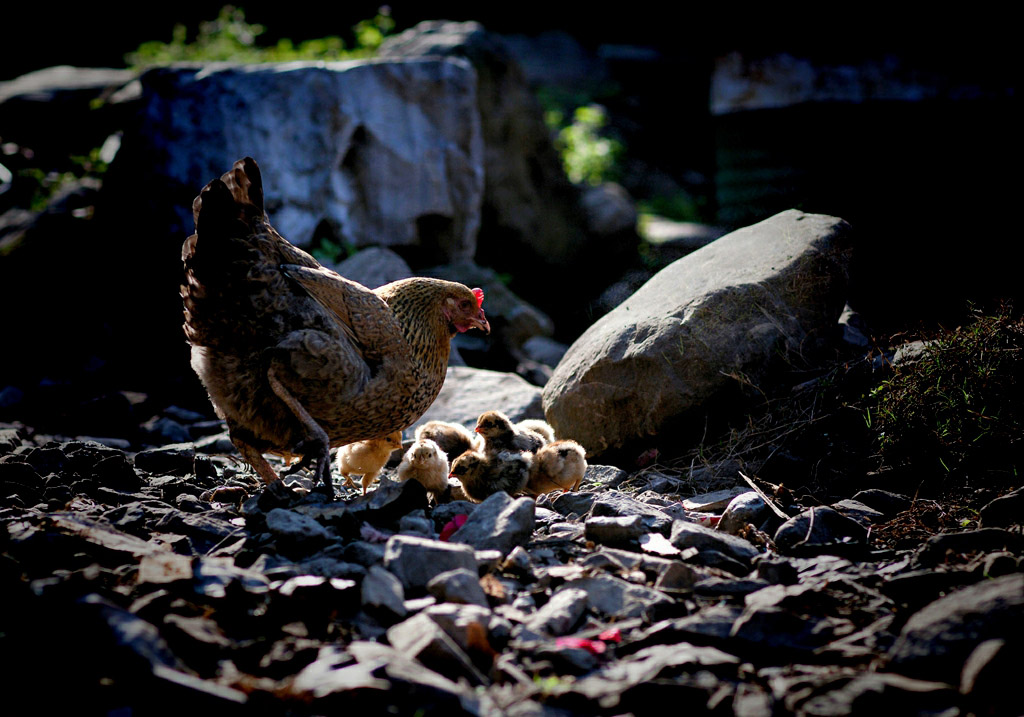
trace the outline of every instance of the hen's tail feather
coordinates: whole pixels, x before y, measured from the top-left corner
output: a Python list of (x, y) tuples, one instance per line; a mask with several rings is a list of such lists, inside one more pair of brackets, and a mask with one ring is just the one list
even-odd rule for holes
[(192, 205), (197, 231), (184, 242), (182, 252), (185, 275), (181, 290), (185, 311), (185, 334), (194, 345), (212, 345), (227, 337), (239, 342), (273, 335), (285, 329), (269, 310), (278, 293), (274, 285), (279, 284), (287, 291), (284, 278), (275, 269), (282, 257), (264, 255), (269, 248), (287, 244), (268, 224), (265, 216), (261, 175), (255, 160), (248, 157), (236, 162), (230, 171), (206, 185)]
[[(222, 210), (226, 208), (220, 203), (226, 199), (230, 204), (229, 213), (234, 213), (242, 220), (261, 219), (264, 214), (264, 201), (261, 172), (254, 159), (247, 157), (235, 162), (232, 169), (222, 175), (219, 179), (211, 181), (194, 200), (193, 205), (194, 220), (198, 226), (204, 203), (209, 209)], [(209, 190), (221, 192), (221, 187), (227, 191), (227, 196), (204, 197)], [(215, 203), (215, 207), (208, 206), (211, 201)]]

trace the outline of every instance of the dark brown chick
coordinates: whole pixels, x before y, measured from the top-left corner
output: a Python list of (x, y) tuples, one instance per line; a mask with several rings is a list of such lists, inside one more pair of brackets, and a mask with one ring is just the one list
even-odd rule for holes
[(514, 452), (502, 451), (490, 455), (471, 451), (461, 455), (453, 461), (450, 475), (460, 481), (464, 491), (470, 500), (479, 503), (496, 492), (503, 491), (511, 495), (521, 492), (526, 486), (529, 476), (532, 454), (525, 452)]
[(338, 471), (344, 479), (345, 486), (354, 487), (350, 474), (356, 474), (361, 475), (362, 494), (366, 493), (370, 484), (379, 476), (393, 451), (402, 447), (401, 431), (396, 431), (383, 438), (363, 440), (342, 446), (337, 453), (337, 459)]
[(528, 482), (525, 488), (525, 492), (535, 495), (561, 490), (566, 491), (578, 489), (587, 468), (584, 448), (577, 442), (570, 440), (560, 440), (545, 446), (534, 454)]
[(484, 444), (483, 451), (486, 455), (493, 455), (503, 451), (524, 451), (533, 452), (540, 449), (545, 443), (544, 439), (536, 432), (516, 428), (505, 414), (499, 411), (488, 411), (479, 416), (475, 431), (483, 437)]
[(457, 457), (465, 452), (479, 448), (482, 442), (481, 438), (460, 424), (437, 420), (425, 422), (417, 428), (414, 435), (417, 440), (433, 440), (446, 455), (450, 459)]
[(192, 366), (203, 383), (218, 415), (226, 421), (234, 445), (269, 485), (279, 479), (262, 453), (302, 457), (299, 468), (317, 460), (315, 479), (329, 489), (329, 448), (386, 435), (411, 425), (435, 400), (445, 378), (451, 338), (459, 331), (477, 328), (489, 333), (480, 290), (438, 279), (413, 278), (391, 283), (373, 291), (320, 266), (314, 258), (290, 244), (273, 229), (264, 212), (261, 176), (254, 159), (236, 161), (232, 170), (206, 186), (192, 205), (197, 229), (183, 244), (185, 332), (192, 347)]

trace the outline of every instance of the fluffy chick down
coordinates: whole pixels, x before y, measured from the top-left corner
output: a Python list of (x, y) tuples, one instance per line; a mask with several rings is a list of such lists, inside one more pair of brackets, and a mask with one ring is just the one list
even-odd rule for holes
[(337, 453), (337, 465), (347, 487), (355, 487), (350, 474), (361, 474), (362, 491), (364, 495), (375, 478), (379, 476), (393, 451), (402, 447), (401, 432), (397, 431), (382, 438), (364, 440), (342, 446)]
[(450, 461), (467, 451), (479, 449), (482, 444), (482, 438), (460, 424), (437, 420), (432, 420), (423, 424), (415, 430), (415, 440), (428, 439), (435, 443)]
[(483, 453), (488, 456), (494, 456), (502, 452), (533, 452), (540, 449), (545, 443), (544, 438), (538, 433), (532, 430), (524, 430), (516, 427), (506, 415), (499, 411), (487, 411), (479, 416), (475, 431), (483, 437)]
[(526, 492), (535, 495), (561, 490), (567, 491), (578, 489), (587, 468), (584, 448), (577, 442), (570, 440), (562, 440), (548, 444), (536, 452), (533, 457), (528, 481), (525, 488)]
[(461, 482), (463, 490), (469, 499), (478, 503), (497, 492), (502, 491), (512, 495), (523, 491), (529, 478), (532, 454), (528, 452), (516, 451), (500, 451), (495, 453), (467, 452), (456, 458), (451, 467), (451, 476), (456, 478)]
[(436, 498), (448, 489), (449, 463), (445, 453), (436, 441), (426, 438), (418, 438), (405, 453), (397, 470), (397, 479), (402, 482), (412, 479), (419, 482)]

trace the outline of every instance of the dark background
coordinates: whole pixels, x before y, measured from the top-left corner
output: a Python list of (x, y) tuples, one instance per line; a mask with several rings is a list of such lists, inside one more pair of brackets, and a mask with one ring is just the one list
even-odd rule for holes
[[(689, 3), (664, 4), (468, 3), (391, 3), (397, 32), (429, 19), (476, 20), (495, 33), (532, 35), (553, 29), (567, 32), (592, 51), (609, 44), (639, 45), (656, 49), (657, 62), (620, 62), (612, 69), (623, 91), (613, 112), (632, 123), (635, 132), (627, 138), (628, 151), (680, 178), (692, 171), (706, 178), (710, 199), (710, 220), (729, 228), (754, 222), (790, 207), (842, 217), (853, 225), (857, 242), (851, 300), (878, 333), (899, 331), (922, 321), (957, 321), (968, 298), (1020, 297), (1018, 203), (1020, 128), (1017, 98), (1019, 30), (1006, 14), (984, 12), (916, 13), (863, 5), (827, 6), (827, 11), (798, 14), (735, 5), (714, 9)], [(818, 104), (711, 117), (706, 96), (716, 56), (736, 50), (747, 56), (788, 52), (825, 64), (851, 64), (891, 55), (952, 87), (976, 88), (980, 99)], [(98, 3), (55, 7), (39, 2), (10, 4), (0, 14), (0, 80), (57, 64), (124, 67), (124, 55), (148, 40), (169, 41), (175, 23), (185, 24), (193, 34), (200, 21), (215, 19), (221, 3)], [(316, 3), (243, 2), (247, 21), (268, 27), (260, 43), (348, 34), (352, 25), (377, 13), (379, 2)], [(561, 296), (545, 285), (522, 295), (550, 312), (544, 301)], [(127, 294), (119, 284), (110, 301), (124, 302)], [(726, 182), (724, 176), (748, 178), (747, 187)], [(138, 361), (139, 376), (153, 376), (153, 368)], [(62, 365), (69, 363), (63, 350), (49, 357)], [(115, 327), (102, 333), (121, 335), (130, 342), (133, 336)], [(53, 131), (75, 119), (54, 118)]]
[[(960, 6), (956, 12), (916, 11), (868, 4), (824, 5), (807, 12), (780, 11), (776, 5), (717, 4), (719, 8), (694, 3), (585, 3), (389, 2), (398, 31), (428, 19), (476, 20), (495, 32), (534, 34), (549, 30), (564, 30), (591, 48), (607, 42), (652, 45), (667, 53), (699, 56), (737, 49), (752, 52), (813, 52), (822, 59), (845, 59), (892, 52), (916, 56), (923, 64), (940, 65), (965, 76), (988, 75), (1015, 79), (1019, 28), (1008, 13)], [(221, 3), (199, 2), (151, 3), (130, 2), (80, 3), (55, 6), (38, 2), (8, 3), (3, 12), (1, 79), (9, 79), (34, 69), (59, 64), (122, 67), (124, 55), (146, 40), (170, 41), (173, 26), (179, 22), (194, 30), (200, 21), (215, 18)], [(374, 16), (382, 2), (299, 3), (279, 2), (235, 2), (245, 10), (247, 21), (267, 26), (266, 41), (287, 37), (297, 41), (331, 35), (345, 35), (354, 23)]]

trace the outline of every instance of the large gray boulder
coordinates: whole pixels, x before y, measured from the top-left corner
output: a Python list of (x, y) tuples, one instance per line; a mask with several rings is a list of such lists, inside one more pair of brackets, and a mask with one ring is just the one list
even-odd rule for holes
[(833, 327), (844, 305), (850, 248), (850, 225), (838, 218), (788, 210), (757, 224), (740, 229), (669, 265), (618, 307), (594, 324), (571, 346), (543, 391), (544, 413), (559, 435), (571, 436), (586, 447), (590, 456), (657, 434), (688, 413), (699, 410), (739, 375), (756, 382), (764, 378), (773, 359), (800, 354)]
[(262, 168), (267, 211), (275, 227), (294, 244), (307, 247), (316, 236), (326, 235), (356, 248), (377, 245), (405, 248), (433, 263), (473, 257), (483, 189), (483, 147), (476, 104), (476, 75), (470, 64), (460, 59), (427, 58), (410, 60), (267, 64), (238, 66), (177, 66), (152, 70), (142, 76), (143, 95), (140, 122), (127, 132), (118, 159), (132, 175), (129, 187), (163, 187), (156, 199), (174, 204), (178, 222), (171, 230), (182, 238), (193, 231), (191, 200), (205, 183), (222, 174), (241, 156), (253, 156)]

